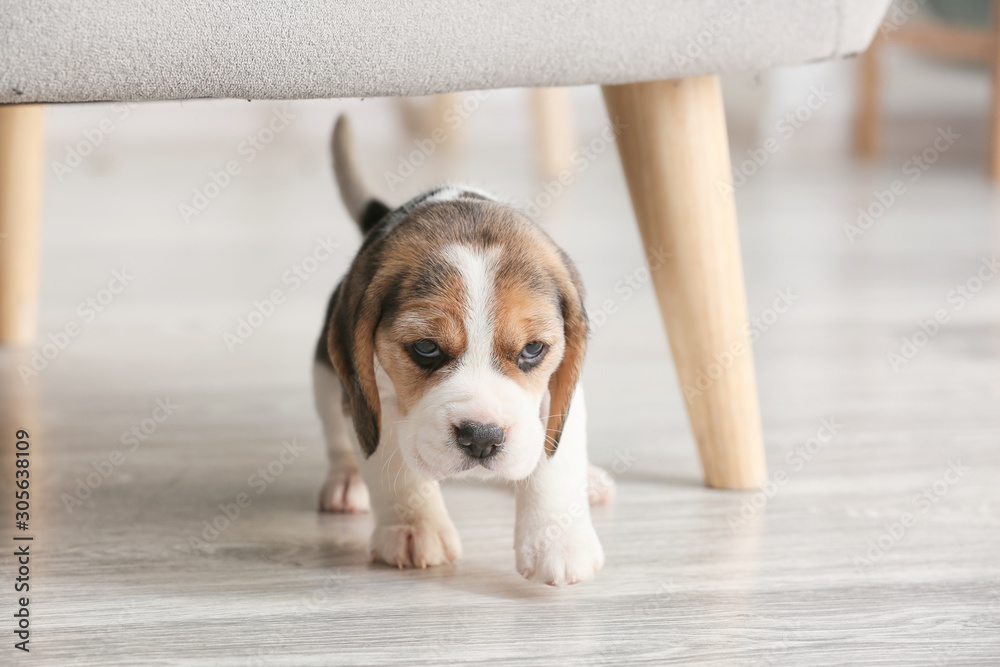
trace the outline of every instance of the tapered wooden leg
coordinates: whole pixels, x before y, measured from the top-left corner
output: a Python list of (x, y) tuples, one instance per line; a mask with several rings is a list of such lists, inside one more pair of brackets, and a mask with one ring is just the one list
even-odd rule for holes
[(877, 36), (869, 48), (858, 57), (858, 97), (854, 129), (854, 147), (856, 156), (866, 159), (871, 159), (877, 155), (880, 145), (880, 118), (879, 101), (881, 38)]
[(620, 130), (618, 141), (619, 152), (643, 242), (650, 256), (667, 258), (650, 269), (708, 486), (742, 490), (762, 485), (766, 470), (741, 261), (721, 90), (717, 76), (694, 78), (603, 87), (608, 114)]
[(560, 173), (572, 169), (572, 154), (577, 143), (570, 88), (532, 88), (530, 92), (532, 112), (534, 118), (536, 149), (539, 168), (542, 176), (547, 179), (557, 179)]
[(41, 105), (0, 105), (0, 344), (28, 344), (34, 340), (37, 323), (38, 260), (38, 241), (43, 178), (44, 146), (44, 111)]

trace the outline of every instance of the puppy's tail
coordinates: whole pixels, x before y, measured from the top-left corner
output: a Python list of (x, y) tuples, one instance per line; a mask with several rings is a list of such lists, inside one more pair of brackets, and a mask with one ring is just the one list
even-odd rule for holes
[(358, 171), (354, 156), (354, 143), (350, 123), (346, 115), (341, 114), (337, 119), (332, 140), (332, 148), (334, 167), (337, 183), (344, 205), (363, 233), (367, 234), (390, 210), (386, 205), (375, 197), (365, 185)]

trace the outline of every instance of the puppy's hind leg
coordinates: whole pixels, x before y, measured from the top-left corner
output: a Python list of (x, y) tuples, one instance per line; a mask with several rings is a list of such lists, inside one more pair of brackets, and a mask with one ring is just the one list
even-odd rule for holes
[(591, 506), (601, 505), (609, 503), (616, 496), (616, 485), (613, 476), (605, 470), (593, 464), (588, 464), (588, 499)]
[(313, 385), (316, 408), (321, 420), (329, 457), (329, 474), (319, 494), (319, 509), (325, 512), (367, 512), (370, 508), (369, 492), (360, 474), (352, 447), (351, 432), (353, 425), (343, 403), (343, 389), (337, 374), (329, 365), (316, 361), (313, 370)]

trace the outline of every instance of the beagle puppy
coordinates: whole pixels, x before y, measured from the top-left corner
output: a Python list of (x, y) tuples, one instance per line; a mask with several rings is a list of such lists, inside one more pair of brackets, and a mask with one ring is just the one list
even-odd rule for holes
[(578, 385), (588, 338), (583, 289), (575, 267), (561, 249), (525, 215), (477, 190), (452, 186), (433, 189), (392, 210), (368, 193), (354, 166), (350, 129), (344, 116), (337, 119), (332, 146), (337, 182), (345, 205), (365, 236), (361, 248), (331, 298), (314, 365), (314, 394), (329, 451), (330, 471), (320, 496), (321, 510), (337, 512), (373, 511), (376, 525), (370, 541), (370, 558), (400, 567), (428, 567), (455, 561), (463, 549), (443, 501), (438, 481), (448, 477), (471, 476), (511, 481), (516, 493), (516, 567), (524, 577), (557, 586), (585, 581), (604, 565), (604, 553), (591, 523), (588, 501), (606, 501), (614, 490), (608, 474), (587, 465), (584, 394)]

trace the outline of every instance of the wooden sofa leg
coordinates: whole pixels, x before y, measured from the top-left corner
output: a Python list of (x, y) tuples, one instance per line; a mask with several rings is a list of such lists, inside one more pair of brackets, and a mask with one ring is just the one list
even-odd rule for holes
[(708, 487), (731, 489), (753, 489), (765, 483), (766, 468), (746, 304), (725, 121), (720, 84), (714, 76), (603, 87), (608, 114), (619, 129), (618, 148), (640, 232), (649, 256), (658, 258), (651, 272)]
[(36, 336), (37, 316), (39, 224), (44, 170), (44, 108), (40, 105), (0, 105), (0, 344), (30, 344)]
[(572, 105), (571, 89), (567, 88), (534, 88), (530, 90), (532, 112), (535, 129), (536, 154), (541, 176), (546, 179), (558, 179), (560, 172), (573, 170), (572, 155), (577, 143)]

